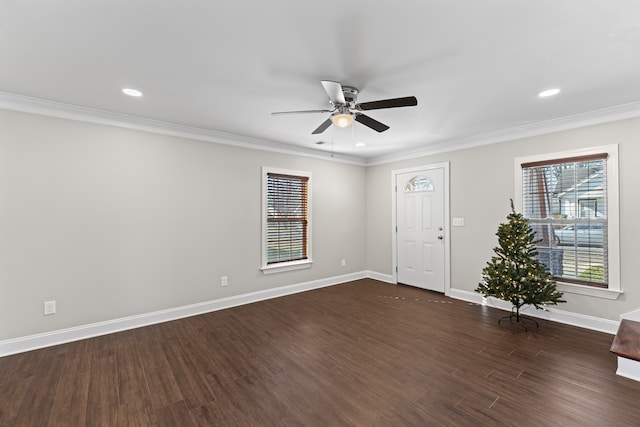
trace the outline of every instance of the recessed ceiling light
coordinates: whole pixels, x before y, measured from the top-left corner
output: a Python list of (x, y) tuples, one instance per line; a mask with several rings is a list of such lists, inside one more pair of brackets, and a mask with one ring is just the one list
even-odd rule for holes
[(364, 147), (366, 144), (363, 142), (359, 142), (355, 144), (355, 146), (360, 147)]
[(141, 92), (138, 90), (130, 88), (123, 88), (122, 91), (125, 94), (129, 96), (135, 97), (139, 97), (142, 96), (142, 92)]
[(559, 93), (561, 89), (557, 88), (553, 88), (541, 92), (537, 95), (540, 97), (546, 97), (553, 96)]

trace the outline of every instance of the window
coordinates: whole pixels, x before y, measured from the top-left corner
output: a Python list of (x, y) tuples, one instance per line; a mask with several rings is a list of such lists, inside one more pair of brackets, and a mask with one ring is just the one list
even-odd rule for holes
[(562, 291), (614, 298), (620, 293), (619, 275), (618, 230), (617, 216), (618, 210), (617, 145), (516, 159), (518, 207), (529, 222), (536, 236), (539, 259), (547, 266)]
[(263, 254), (262, 269), (264, 273), (268, 273), (310, 267), (311, 260), (310, 251), (310, 200), (311, 178), (310, 173), (268, 168), (263, 168)]
[(404, 191), (405, 193), (416, 192), (431, 192), (435, 190), (433, 183), (429, 178), (422, 176), (416, 176), (409, 181), (406, 185)]

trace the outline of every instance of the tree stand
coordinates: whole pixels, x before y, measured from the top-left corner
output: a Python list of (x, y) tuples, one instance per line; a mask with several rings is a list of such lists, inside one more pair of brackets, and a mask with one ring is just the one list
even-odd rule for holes
[(539, 326), (538, 322), (534, 319), (527, 317), (522, 316), (519, 312), (519, 307), (514, 306), (510, 315), (504, 316), (498, 320), (498, 324), (500, 325), (502, 321), (508, 319), (510, 323), (515, 323), (523, 327), (526, 333), (528, 330), (527, 323), (534, 323), (537, 329)]

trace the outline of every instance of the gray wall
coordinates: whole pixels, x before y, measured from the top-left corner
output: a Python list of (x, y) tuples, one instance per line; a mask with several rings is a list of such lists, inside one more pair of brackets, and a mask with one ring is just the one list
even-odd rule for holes
[[(272, 153), (111, 127), (0, 110), (0, 341), (23, 336), (187, 305), (267, 289), (366, 270), (365, 201), (366, 172), (364, 167), (311, 158)], [(261, 166), (308, 171), (312, 173), (313, 267), (307, 270), (268, 275), (261, 274)], [(57, 300), (57, 315), (43, 317), (43, 301)], [(220, 288), (221, 275), (229, 276), (229, 287)], [(345, 269), (340, 266), (341, 258), (348, 260)]]
[[(621, 277), (624, 294), (617, 301), (567, 294), (568, 302), (560, 309), (616, 321), (620, 314), (640, 308), (640, 289), (635, 268), (640, 227), (635, 219), (640, 209), (636, 186), (640, 181), (640, 170), (634, 162), (640, 157), (640, 118), (365, 168), (326, 160), (272, 153), (124, 129), (0, 110), (0, 341), (278, 287), (368, 270), (391, 275), (391, 170), (449, 161), (451, 176), (451, 217), (465, 217), (466, 227), (451, 229), (451, 287), (472, 292), (480, 279), (481, 271), (496, 245), (495, 230), (509, 212), (509, 198), (514, 196), (514, 157), (599, 145), (620, 144)], [(261, 166), (310, 171), (313, 175), (313, 265), (312, 269), (264, 276), (260, 271), (261, 224)], [(56, 299), (59, 314), (43, 317), (42, 302)], [(220, 288), (221, 275), (229, 276), (229, 287)], [(347, 267), (341, 268), (340, 259), (347, 258)]]
[(481, 279), (481, 270), (493, 254), (493, 249), (497, 244), (496, 230), (499, 224), (505, 221), (510, 210), (509, 201), (515, 195), (514, 158), (523, 156), (544, 153), (550, 153), (577, 148), (613, 144), (619, 144), (621, 259), (621, 285), (624, 292), (616, 301), (565, 293), (567, 303), (557, 307), (562, 310), (618, 321), (618, 315), (640, 308), (640, 282), (637, 278), (638, 246), (640, 239), (640, 225), (637, 219), (640, 208), (637, 186), (640, 182), (640, 167), (636, 164), (640, 157), (640, 119), (631, 119), (519, 140), (456, 151), (371, 167), (367, 167), (367, 257), (369, 270), (392, 275), (391, 256), (392, 247), (391, 220), (391, 174), (393, 170), (448, 161), (450, 165), (450, 217), (465, 217), (465, 227), (451, 227), (451, 287), (472, 292)]

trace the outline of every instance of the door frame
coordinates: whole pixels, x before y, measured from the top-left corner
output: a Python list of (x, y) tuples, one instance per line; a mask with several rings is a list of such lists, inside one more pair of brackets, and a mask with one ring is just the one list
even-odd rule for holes
[(396, 190), (397, 175), (401, 174), (442, 168), (444, 179), (443, 199), (444, 213), (444, 274), (444, 294), (449, 297), (451, 288), (450, 277), (450, 200), (449, 162), (444, 162), (408, 168), (393, 170), (391, 172), (391, 188), (392, 210), (391, 216), (392, 250), (392, 282), (397, 284), (398, 282), (397, 235), (397, 188)]

